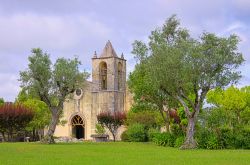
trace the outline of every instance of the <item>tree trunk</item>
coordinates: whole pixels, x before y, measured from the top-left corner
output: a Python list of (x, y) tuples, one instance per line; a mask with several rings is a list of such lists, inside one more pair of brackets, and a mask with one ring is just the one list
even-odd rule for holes
[(33, 127), (32, 134), (32, 140), (35, 141), (35, 129)]
[(170, 119), (169, 108), (168, 111), (166, 113), (166, 121), (165, 119), (166, 127), (166, 131), (169, 132), (170, 132)]
[[(162, 110), (160, 110), (160, 113), (165, 123), (167, 133), (168, 132), (170, 132), (170, 121), (169, 108), (167, 108), (164, 106), (162, 106)], [(165, 117), (163, 112), (167, 113), (166, 114), (166, 115)]]
[(38, 135), (39, 139), (37, 140), (41, 141), (42, 137), (42, 132), (41, 134), (42, 130), (40, 129), (38, 129)]
[(55, 143), (53, 135), (54, 135), (55, 129), (57, 124), (59, 120), (60, 112), (58, 109), (54, 109), (54, 111), (52, 111), (52, 117), (50, 122), (48, 131), (46, 135), (43, 140), (43, 143), (51, 144)]
[(1, 132), (3, 139), (2, 141), (5, 142), (6, 141), (5, 137), (5, 133), (3, 132)]
[(111, 132), (113, 136), (113, 140), (115, 143), (116, 140), (115, 133)]
[(184, 144), (179, 148), (181, 149), (193, 149), (197, 147), (197, 143), (194, 138), (195, 121), (195, 117), (193, 116), (191, 117), (189, 117), (188, 120), (188, 126), (186, 132), (186, 136)]
[(7, 140), (9, 143), (10, 139), (10, 135), (8, 131), (7, 133)]

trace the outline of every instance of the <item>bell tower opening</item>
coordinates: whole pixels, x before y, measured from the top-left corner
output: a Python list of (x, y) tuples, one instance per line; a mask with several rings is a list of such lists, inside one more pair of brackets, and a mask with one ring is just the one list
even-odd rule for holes
[(100, 82), (101, 90), (107, 90), (107, 66), (106, 62), (101, 62), (99, 68), (100, 75), (99, 73), (100, 77)]
[(73, 117), (71, 121), (72, 129), (72, 136), (78, 139), (82, 139), (83, 138), (84, 140), (85, 136), (85, 127), (83, 119), (78, 115), (77, 115)]
[(118, 90), (121, 90), (122, 88), (122, 65), (120, 61), (118, 64)]

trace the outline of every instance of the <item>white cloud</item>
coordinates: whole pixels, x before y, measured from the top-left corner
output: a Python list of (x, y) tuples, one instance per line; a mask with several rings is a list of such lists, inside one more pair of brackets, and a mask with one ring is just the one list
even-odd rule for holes
[(226, 28), (225, 31), (226, 32), (230, 32), (241, 29), (245, 29), (246, 27), (243, 23), (239, 22), (235, 22), (233, 23)]
[(0, 98), (2, 97), (6, 101), (14, 101), (14, 100), (17, 95), (20, 88), (19, 89), (18, 77), (14, 74), (10, 74), (0, 73), (0, 80), (1, 84), (0, 91)]
[(20, 14), (8, 15), (1, 15), (0, 18), (0, 71), (0, 80), (1, 84), (0, 89), (0, 97), (3, 97), (10, 101), (14, 101), (19, 89), (19, 83), (17, 80), (19, 76), (19, 71), (24, 70), (27, 66), (27, 58), (30, 53), (30, 49), (36, 47), (41, 47), (44, 51), (48, 51), (50, 53), (53, 60), (59, 57), (73, 57), (74, 55), (78, 55), (83, 64), (83, 68), (90, 68), (91, 64), (91, 58), (97, 44), (103, 47), (108, 37), (112, 36), (112, 31), (103, 24), (93, 19), (80, 15), (74, 16), (54, 16), (42, 15), (31, 13), (18, 13)]
[(9, 16), (0, 16), (0, 25), (2, 25), (0, 31), (0, 35), (2, 39), (0, 39), (0, 50), (8, 50), (13, 48), (18, 49), (28, 48), (35, 47), (44, 47), (50, 49), (54, 49), (67, 50), (79, 44), (83, 39), (87, 40), (89, 36), (93, 36), (102, 38), (108, 36), (110, 32), (109, 29), (102, 24), (96, 21), (83, 16), (72, 17), (66, 16), (46, 16), (33, 14), (29, 13), (23, 14), (17, 14)]

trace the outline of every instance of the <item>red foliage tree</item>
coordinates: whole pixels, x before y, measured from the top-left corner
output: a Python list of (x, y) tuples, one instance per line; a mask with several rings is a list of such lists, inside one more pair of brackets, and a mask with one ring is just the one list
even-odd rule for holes
[(13, 140), (13, 133), (16, 132), (23, 130), (32, 119), (34, 115), (32, 110), (27, 108), (20, 104), (15, 104), (8, 102), (7, 102), (0, 106), (0, 130), (4, 138), (5, 137), (4, 134), (6, 131), (8, 135), (8, 141)]
[(107, 128), (108, 128), (108, 129), (111, 133), (113, 137), (114, 142), (116, 140), (116, 136), (118, 128), (122, 125), (123, 125), (126, 118), (126, 114), (125, 113), (120, 111), (115, 112), (111, 112), (107, 111), (109, 112), (101, 112), (101, 113), (97, 115), (97, 119), (99, 123)]

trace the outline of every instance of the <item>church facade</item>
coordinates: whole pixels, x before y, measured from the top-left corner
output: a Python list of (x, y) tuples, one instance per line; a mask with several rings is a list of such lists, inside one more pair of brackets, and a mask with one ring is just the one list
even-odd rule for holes
[(61, 120), (66, 122), (62, 125), (57, 125), (54, 135), (58, 137), (64, 136), (69, 137), (74, 137), (74, 138), (90, 140), (92, 134), (95, 134), (95, 132), (97, 121), (97, 116), (100, 112), (107, 111), (123, 111), (127, 112), (130, 107), (132, 102), (132, 98), (126, 87), (126, 61), (124, 58), (123, 53), (119, 58), (117, 55), (110, 41), (108, 41), (105, 46), (102, 53), (98, 56), (95, 51), (95, 53), (92, 59), (92, 82), (87, 81), (83, 88), (81, 90), (80, 88), (75, 91), (72, 99), (67, 99), (64, 103), (63, 115)]

